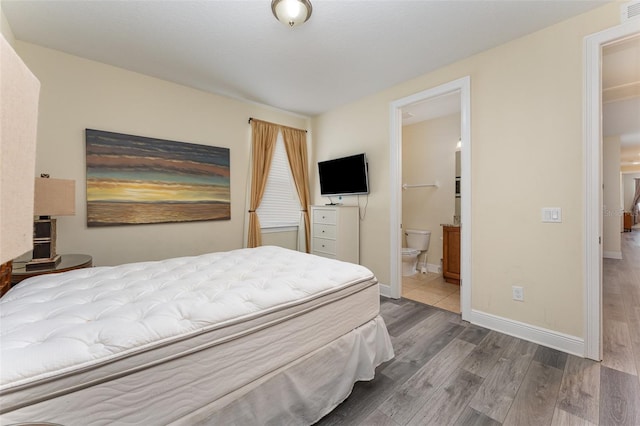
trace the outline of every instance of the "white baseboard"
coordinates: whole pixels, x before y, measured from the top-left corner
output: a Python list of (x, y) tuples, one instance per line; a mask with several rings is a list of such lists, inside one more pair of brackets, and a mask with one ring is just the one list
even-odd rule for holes
[(622, 252), (620, 251), (603, 251), (603, 258), (616, 259), (622, 259)]
[(584, 357), (585, 351), (584, 339), (520, 322), (475, 310), (472, 310), (469, 320), (471, 323), (509, 335), (539, 344), (581, 357)]
[[(440, 264), (433, 264), (427, 263), (426, 267), (427, 271), (427, 272), (434, 273), (442, 273)], [(417, 265), (417, 270), (421, 272), (422, 267), (424, 264), (424, 262), (419, 262)]]
[[(441, 274), (442, 272), (441, 265), (437, 264), (432, 264), (428, 263), (427, 262), (426, 267), (427, 272), (432, 273), (437, 273)], [(423, 262), (417, 262), (416, 266), (416, 270), (418, 274), (422, 272), (422, 267), (426, 264)]]
[[(576, 336), (573, 336), (510, 319), (476, 310), (472, 310), (468, 320), (470, 323), (542, 345), (581, 357), (585, 357), (585, 348), (584, 339)], [(392, 299), (391, 286), (379, 283), (380, 294), (385, 297)]]
[(392, 298), (391, 293), (391, 287), (392, 286), (379, 283), (379, 287), (380, 293), (381, 295), (388, 298)]

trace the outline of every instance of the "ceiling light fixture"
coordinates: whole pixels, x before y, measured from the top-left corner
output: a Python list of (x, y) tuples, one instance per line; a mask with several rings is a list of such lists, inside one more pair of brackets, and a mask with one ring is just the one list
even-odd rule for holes
[(310, 18), (312, 11), (312, 6), (309, 0), (272, 0), (271, 7), (273, 14), (279, 21), (288, 26), (291, 27), (299, 26), (305, 22)]

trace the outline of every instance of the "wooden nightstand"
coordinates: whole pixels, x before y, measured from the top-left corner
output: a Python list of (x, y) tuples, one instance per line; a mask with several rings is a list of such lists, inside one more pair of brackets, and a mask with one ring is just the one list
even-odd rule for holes
[(86, 268), (92, 266), (92, 258), (90, 255), (82, 254), (61, 254), (61, 260), (55, 267), (28, 271), (25, 270), (25, 263), (18, 263), (14, 262), (12, 270), (11, 281), (12, 286), (27, 278), (40, 275), (58, 273), (78, 269)]
[(7, 262), (0, 265), (0, 297), (10, 289), (11, 285), (11, 281), (10, 279), (12, 267), (12, 261)]

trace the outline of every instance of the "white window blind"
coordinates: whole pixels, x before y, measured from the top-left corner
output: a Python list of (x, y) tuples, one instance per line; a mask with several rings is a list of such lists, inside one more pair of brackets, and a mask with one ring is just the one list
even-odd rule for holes
[(272, 228), (298, 226), (300, 218), (300, 212), (301, 208), (291, 173), (284, 144), (282, 133), (279, 132), (277, 138), (276, 145), (269, 174), (266, 185), (265, 191), (260, 205), (257, 211), (259, 217), (261, 228)]

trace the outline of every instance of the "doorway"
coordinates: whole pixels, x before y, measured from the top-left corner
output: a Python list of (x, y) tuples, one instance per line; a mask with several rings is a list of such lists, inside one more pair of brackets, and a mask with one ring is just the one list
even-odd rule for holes
[(584, 207), (585, 241), (583, 254), (585, 283), (584, 290), (585, 309), (584, 324), (584, 347), (585, 357), (599, 361), (603, 356), (602, 331), (603, 318), (602, 313), (602, 290), (603, 250), (602, 246), (603, 226), (603, 206), (602, 167), (603, 163), (602, 144), (603, 130), (600, 118), (602, 113), (602, 94), (601, 90), (602, 72), (601, 68), (603, 47), (639, 34), (636, 20), (632, 20), (613, 28), (585, 37), (585, 60), (584, 64), (585, 82), (584, 132), (585, 136), (584, 179)]
[(402, 224), (404, 241), (402, 247), (402, 297), (460, 314), (459, 260), (460, 256), (460, 229), (457, 225), (460, 217), (460, 198), (456, 198), (456, 182), (460, 176), (460, 94), (458, 91), (402, 107)]
[[(393, 101), (390, 106), (390, 183), (391, 187), (390, 224), (391, 257), (390, 261), (391, 279), (389, 296), (393, 298), (400, 298), (402, 294), (402, 257), (401, 252), (403, 240), (402, 217), (402, 116), (403, 108), (455, 93), (459, 93), (460, 109), (460, 151), (461, 177), (460, 181), (461, 195), (460, 201), (461, 247), (460, 274), (461, 283), (460, 288), (460, 304), (462, 319), (467, 319), (471, 311), (471, 195), (471, 160), (470, 117), (470, 76), (466, 77)], [(438, 237), (431, 244), (442, 244)]]

